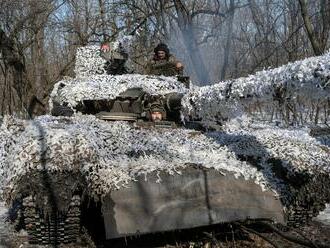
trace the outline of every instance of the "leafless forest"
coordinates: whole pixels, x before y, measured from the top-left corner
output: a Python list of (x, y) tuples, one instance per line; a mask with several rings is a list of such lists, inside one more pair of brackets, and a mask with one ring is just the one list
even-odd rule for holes
[(73, 70), (76, 48), (89, 44), (98, 44), (105, 40), (115, 40), (120, 33), (135, 33), (134, 53), (130, 55), (135, 65), (135, 71), (140, 72), (143, 65), (150, 56), (155, 45), (160, 41), (167, 42), (171, 50), (185, 65), (185, 73), (191, 76), (194, 81), (200, 84), (204, 82), (218, 82), (225, 79), (245, 76), (261, 69), (277, 66), (306, 57), (324, 53), (329, 48), (330, 20), (330, 0), (184, 0), (0, 0), (0, 115), (11, 114), (22, 116), (46, 113), (48, 97), (53, 85), (65, 75), (73, 76)]

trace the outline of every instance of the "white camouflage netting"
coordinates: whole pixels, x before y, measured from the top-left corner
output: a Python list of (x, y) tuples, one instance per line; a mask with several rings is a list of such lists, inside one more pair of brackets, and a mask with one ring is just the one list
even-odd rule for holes
[[(74, 69), (76, 76), (82, 77), (86, 77), (91, 76), (97, 74), (106, 74), (104, 67), (106, 60), (100, 56), (100, 46), (96, 45), (91, 45), (89, 46), (81, 47), (77, 49), (75, 68)], [(111, 43), (111, 50), (117, 50), (121, 44), (122, 49), (127, 53), (130, 54), (133, 48), (133, 43), (135, 39), (135, 36), (129, 35), (122, 35), (120, 34), (118, 39), (114, 42)], [(127, 63), (130, 63), (129, 59)]]
[(235, 123), (235, 120), (227, 123), (222, 134), (216, 133), (211, 133), (210, 136), (216, 138), (220, 144), (226, 146), (237, 155), (258, 158), (260, 159), (260, 165), (266, 169), (269, 165), (267, 161), (272, 158), (280, 159), (283, 166), (293, 173), (298, 172), (307, 172), (308, 174), (319, 173), (330, 174), (330, 148), (324, 140), (327, 140), (327, 136), (313, 137), (309, 134), (310, 128), (283, 128), (277, 127), (263, 123), (252, 123), (250, 119), (241, 118), (240, 123)]
[[(50, 173), (57, 171), (65, 171), (71, 173), (80, 173), (86, 180), (89, 194), (94, 197), (103, 196), (113, 189), (118, 189), (141, 174), (146, 175), (151, 172), (164, 170), (170, 173), (180, 173), (181, 169), (193, 163), (202, 165), (207, 168), (214, 168), (223, 172), (231, 172), (246, 179), (252, 179), (263, 188), (268, 188), (282, 194), (286, 191), (284, 183), (273, 175), (267, 162), (270, 157), (280, 159), (290, 172), (305, 172), (311, 175), (315, 173), (330, 173), (329, 165), (330, 157), (329, 148), (319, 145), (317, 141), (309, 136), (303, 130), (295, 131), (276, 129), (270, 127), (258, 130), (239, 130), (226, 133), (211, 133), (207, 135), (184, 129), (146, 129), (136, 128), (124, 122), (107, 122), (99, 120), (92, 116), (59, 117), (43, 116), (33, 121), (25, 121), (12, 118), (5, 118), (1, 128), (0, 165), (0, 172), (1, 186), (6, 196), (15, 197), (19, 190), (19, 183), (22, 177), (27, 176), (33, 171), (42, 171), (40, 150), (45, 151), (44, 155), (46, 170)], [(263, 167), (260, 171), (254, 166), (236, 159), (242, 155), (263, 159), (258, 165)], [(33, 183), (33, 178), (29, 178), (29, 183)]]
[(1, 146), (0, 153), (1, 157), (0, 166), (1, 188), (12, 197), (16, 195), (16, 187), (21, 177), (29, 174), (29, 171), (42, 170), (41, 161), (41, 150), (45, 151), (46, 167), (48, 172), (61, 171), (78, 172), (85, 176), (91, 195), (104, 195), (111, 190), (121, 187), (127, 182), (134, 179), (138, 175), (163, 170), (169, 173), (174, 173), (191, 163), (200, 164), (208, 168), (213, 168), (232, 172), (236, 175), (255, 180), (262, 184), (266, 183), (261, 173), (257, 173), (256, 169), (236, 159), (234, 154), (224, 146), (220, 146), (216, 141), (192, 130), (178, 129), (145, 129), (135, 128), (124, 122), (107, 122), (99, 120), (92, 116), (85, 116), (68, 118), (60, 117), (43, 116), (33, 121), (26, 121), (10, 118), (5, 119), (1, 129)]
[(322, 56), (309, 58), (282, 66), (274, 69), (261, 71), (255, 74), (247, 77), (218, 83), (211, 86), (200, 87), (192, 85), (190, 90), (185, 89), (182, 84), (174, 78), (130, 74), (117, 76), (99, 75), (103, 69), (105, 61), (99, 56), (99, 46), (86, 46), (78, 49), (77, 54), (76, 69), (75, 67), (76, 78), (62, 80), (56, 84), (50, 98), (50, 104), (52, 109), (52, 100), (56, 100), (59, 104), (66, 103), (73, 108), (80, 102), (84, 100), (99, 99), (113, 99), (128, 88), (135, 87), (141, 87), (147, 92), (151, 94), (166, 94), (172, 92), (186, 93), (182, 102), (183, 108), (182, 113), (188, 118), (201, 118), (204, 120), (220, 120), (231, 119), (241, 115), (244, 110), (244, 106), (251, 105), (257, 102), (259, 106), (266, 103), (271, 103), (278, 100), (274, 96), (280, 96), (284, 100), (293, 101), (301, 103), (312, 102), (319, 104), (329, 101), (330, 95), (330, 51)]
[(101, 57), (100, 54), (100, 47), (96, 45), (91, 45), (93, 46), (87, 46), (78, 48), (76, 54), (76, 56), (75, 69), (74, 69), (76, 76), (81, 76), (81, 77), (94, 75), (97, 74), (106, 74), (104, 67), (106, 60)]
[(128, 88), (141, 87), (148, 93), (152, 95), (162, 95), (174, 92), (185, 93), (187, 90), (182, 83), (178, 82), (175, 77), (152, 76), (135, 74), (129, 74), (125, 75), (97, 75), (86, 77), (75, 78), (63, 80), (55, 84), (54, 88), (51, 94), (50, 103), (52, 109), (52, 101), (54, 100), (60, 104), (67, 103), (68, 106), (75, 107), (80, 102), (84, 100), (91, 100), (114, 99)]
[(222, 118), (228, 119), (241, 115), (243, 109), (243, 105), (250, 105), (257, 102), (259, 106), (265, 103), (273, 102), (277, 99), (273, 96), (280, 93), (280, 97), (284, 100), (300, 102), (308, 102), (315, 101), (319, 104), (326, 102), (330, 99), (330, 51), (322, 56), (309, 58), (282, 66), (274, 69), (261, 71), (247, 77), (223, 82), (210, 86), (198, 87), (194, 87), (184, 96), (183, 103), (184, 115), (211, 120)]
[(308, 134), (308, 130), (300, 129), (286, 129), (263, 125), (263, 127), (242, 129), (236, 130), (229, 130), (224, 134), (210, 135), (216, 138), (220, 144), (226, 146), (237, 155), (251, 156), (261, 158), (263, 163), (272, 158), (277, 158), (282, 160), (284, 166), (291, 172), (302, 171), (307, 172), (311, 174), (318, 170), (321, 173), (330, 173), (330, 148), (326, 146), (321, 145), (317, 139), (312, 137)]

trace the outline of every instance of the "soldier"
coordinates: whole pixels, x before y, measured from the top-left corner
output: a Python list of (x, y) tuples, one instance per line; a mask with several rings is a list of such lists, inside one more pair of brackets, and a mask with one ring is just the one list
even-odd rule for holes
[(149, 111), (149, 120), (153, 122), (155, 122), (162, 121), (166, 119), (166, 111), (161, 100), (156, 100), (152, 103), (150, 104)]
[(162, 121), (163, 117), (162, 112), (158, 111), (152, 111), (151, 114), (151, 119), (153, 122)]
[(159, 75), (169, 76), (182, 75), (183, 73), (183, 67), (182, 63), (177, 60), (174, 56), (170, 54), (169, 49), (167, 45), (163, 43), (159, 43), (154, 49), (154, 55), (152, 59), (146, 64), (145, 69), (146, 74)]
[(107, 74), (116, 75), (131, 73), (125, 64), (128, 58), (128, 54), (125, 51), (120, 42), (116, 49), (112, 49), (114, 48), (109, 45), (112, 43), (106, 42), (105, 42), (101, 44), (100, 52), (102, 57), (107, 61), (105, 65), (105, 69), (107, 72)]

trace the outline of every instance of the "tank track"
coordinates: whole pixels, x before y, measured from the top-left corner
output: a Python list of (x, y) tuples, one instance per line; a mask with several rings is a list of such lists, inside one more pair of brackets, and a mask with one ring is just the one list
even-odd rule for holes
[(28, 234), (28, 239), (30, 244), (38, 244), (42, 245), (51, 244), (61, 244), (74, 243), (76, 242), (80, 232), (80, 196), (76, 195), (72, 197), (69, 208), (66, 214), (60, 213), (55, 213), (55, 215), (49, 216), (45, 216), (41, 209), (37, 208), (35, 200), (33, 196), (29, 196), (23, 199), (23, 213), (25, 228)]
[[(273, 157), (267, 161), (271, 167), (272, 171), (276, 177), (283, 180), (287, 187), (288, 191), (281, 196), (283, 205), (285, 208), (286, 225), (293, 227), (299, 227), (305, 225), (325, 209), (325, 203), (330, 202), (330, 192), (329, 188), (330, 182), (330, 178), (328, 174), (315, 172), (313, 176), (303, 172), (290, 173), (287, 168), (282, 165), (282, 161)], [(260, 160), (260, 158), (255, 158), (251, 156), (245, 156), (239, 156), (240, 160), (249, 162), (251, 164), (257, 167)]]
[(308, 182), (302, 187), (297, 190), (293, 202), (289, 207), (287, 213), (287, 225), (294, 227), (298, 227), (306, 224), (314, 217), (316, 217), (319, 213), (325, 209), (325, 202), (329, 202), (330, 198), (330, 192), (328, 189), (328, 185), (330, 185), (330, 181), (329, 176), (320, 174), (321, 175), (317, 175), (315, 179)]

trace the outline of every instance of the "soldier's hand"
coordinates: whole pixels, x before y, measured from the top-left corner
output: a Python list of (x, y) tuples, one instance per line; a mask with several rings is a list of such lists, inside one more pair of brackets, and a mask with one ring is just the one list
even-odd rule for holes
[(103, 44), (101, 47), (101, 51), (104, 52), (109, 52), (110, 50), (110, 45), (108, 44)]
[(179, 62), (177, 62), (175, 66), (176, 66), (176, 68), (180, 70), (183, 69), (183, 65)]

